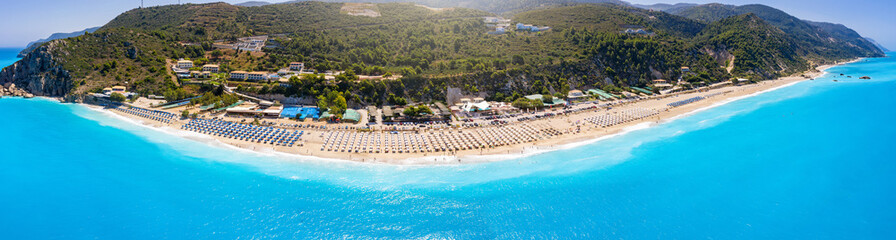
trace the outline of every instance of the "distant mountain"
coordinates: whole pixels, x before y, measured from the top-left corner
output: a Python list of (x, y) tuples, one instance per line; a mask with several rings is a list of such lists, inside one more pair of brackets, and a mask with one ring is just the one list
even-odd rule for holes
[[(514, 12), (519, 12), (541, 8), (565, 5), (587, 3), (608, 3), (620, 5), (629, 6), (629, 3), (621, 0), (318, 0), (325, 2), (346, 2), (369, 3), (383, 3), (410, 2), (436, 8), (469, 8), (499, 14)], [(285, 3), (292, 3), (304, 1), (304, 0), (284, 2)]]
[(581, 3), (607, 3), (626, 6), (630, 3), (618, 0), (464, 0), (458, 1), (436, 0), (418, 0), (421, 4), (430, 5), (437, 7), (458, 7), (471, 8), (500, 14), (503, 13), (541, 8), (545, 7), (572, 4)]
[(884, 47), (884, 46), (873, 39), (869, 38), (866, 37), (865, 39), (874, 44), (883, 51), (885, 52), (889, 52), (890, 50)]
[(249, 2), (245, 2), (236, 4), (233, 4), (237, 6), (250, 7), (255, 7), (268, 5), (272, 4), (272, 3), (260, 1), (247, 1)]
[(738, 9), (738, 6), (714, 3), (709, 4), (697, 5), (688, 7), (674, 8), (670, 8), (661, 11), (690, 18), (695, 20), (707, 22), (712, 22), (733, 16), (745, 13), (745, 11)]
[(828, 33), (834, 38), (844, 40), (851, 44), (857, 45), (859, 47), (868, 49), (877, 48), (884, 52), (887, 52), (881, 46), (872, 40), (872, 42), (855, 31), (841, 24), (830, 23), (824, 22), (819, 22), (805, 21), (809, 24), (818, 28), (818, 30)]
[(684, 3), (670, 4), (658, 3), (660, 4), (646, 5), (636, 4), (632, 4), (632, 6), (645, 9), (657, 11), (664, 11), (668, 12), (677, 10), (678, 9), (684, 9), (700, 5), (698, 4)]
[(25, 56), (26, 54), (31, 52), (42, 44), (54, 40), (61, 39), (78, 36), (82, 35), (86, 32), (94, 32), (101, 27), (94, 27), (83, 30), (69, 33), (55, 33), (51, 35), (47, 38), (34, 41), (28, 44), (18, 55), (20, 58)]

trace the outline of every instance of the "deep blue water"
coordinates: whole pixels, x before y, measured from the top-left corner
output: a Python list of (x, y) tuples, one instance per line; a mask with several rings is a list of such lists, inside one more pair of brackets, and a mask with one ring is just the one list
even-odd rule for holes
[(896, 163), (893, 151), (896, 144), (896, 60), (890, 58), (870, 60), (829, 70), (854, 76), (871, 75), (872, 81), (829, 76), (739, 100), (653, 127), (579, 147), (504, 162), (457, 166), (407, 167), (296, 159), (273, 155), (263, 155), (203, 144), (198, 136), (173, 137), (82, 106), (56, 103), (48, 100), (0, 99), (0, 210), (0, 239), (213, 239), (400, 238), (513, 239), (520, 238), (735, 239), (896, 239)]

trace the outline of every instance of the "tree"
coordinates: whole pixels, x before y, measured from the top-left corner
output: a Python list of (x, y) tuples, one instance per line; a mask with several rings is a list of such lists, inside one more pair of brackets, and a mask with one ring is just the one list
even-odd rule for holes
[(390, 93), (388, 98), (387, 101), (389, 104), (394, 105), (402, 106), (407, 104), (407, 102), (404, 98), (400, 97), (398, 97), (392, 93)]
[(200, 66), (204, 65), (208, 63), (208, 59), (204, 58), (199, 58), (193, 61), (195, 66)]
[(498, 92), (494, 94), (492, 98), (495, 101), (504, 101), (505, 97), (504, 93), (500, 92)]
[(553, 103), (553, 96), (547, 94), (542, 96), (542, 102), (547, 103)]
[(112, 93), (110, 96), (110, 100), (114, 102), (122, 102), (126, 100), (126, 98), (123, 94), (119, 93)]
[(402, 76), (413, 76), (417, 74), (417, 72), (412, 68), (408, 67), (404, 67), (400, 69), (400, 71)]
[(223, 53), (219, 50), (215, 50), (211, 52), (211, 57), (215, 59), (218, 59), (223, 56)]
[(513, 62), (513, 64), (520, 65), (526, 64), (526, 59), (523, 58), (523, 56), (517, 55), (513, 55), (511, 62)]
[(418, 114), (433, 114), (433, 112), (428, 106), (422, 105), (420, 106), (418, 106), (417, 109)]
[(190, 93), (189, 95), (184, 89), (180, 88), (176, 89), (172, 89), (166, 90), (163, 94), (166, 100), (166, 101), (171, 102), (183, 99), (190, 97)]
[(418, 112), (416, 110), (414, 106), (410, 106), (406, 108), (405, 108), (403, 112), (406, 116), (412, 117), (416, 117), (418, 116)]
[(320, 95), (316, 98), (318, 99), (318, 104), (317, 104), (320, 111), (324, 112), (328, 110), (328, 106), (326, 97), (324, 95)]
[(349, 69), (338, 75), (337, 74), (335, 78), (337, 82), (345, 82), (354, 81), (358, 79), (359, 78), (355, 73), (353, 70)]
[(615, 78), (617, 75), (616, 71), (613, 69), (609, 67), (606, 67), (605, 70), (606, 75), (612, 79), (616, 79)]
[(523, 98), (521, 97), (512, 102), (511, 106), (521, 109), (528, 109), (533, 107), (533, 102), (526, 98)]
[(431, 109), (427, 106), (423, 105), (419, 106), (410, 106), (406, 108), (405, 109), (403, 113), (407, 116), (413, 117), (417, 117), (424, 114), (431, 114), (433, 113)]
[(182, 113), (182, 118), (187, 119), (185, 118), (189, 118), (190, 114), (191, 113), (187, 110), (183, 110)]
[(335, 114), (341, 117), (341, 116), (345, 111), (347, 108), (347, 102), (345, 98), (341, 93), (336, 91), (333, 91), (328, 94), (328, 99), (330, 102), (331, 113)]
[(544, 106), (544, 102), (541, 100), (537, 100), (537, 99), (535, 100), (531, 100), (531, 103), (530, 103), (533, 108), (537, 108), (542, 107)]
[(215, 89), (214, 94), (218, 96), (223, 95), (225, 91), (224, 86), (222, 83), (221, 85), (220, 85)]
[(318, 96), (318, 107), (323, 111), (329, 110), (330, 114), (341, 118), (341, 116), (347, 108), (347, 102), (343, 94), (337, 91), (331, 91), (326, 94)]

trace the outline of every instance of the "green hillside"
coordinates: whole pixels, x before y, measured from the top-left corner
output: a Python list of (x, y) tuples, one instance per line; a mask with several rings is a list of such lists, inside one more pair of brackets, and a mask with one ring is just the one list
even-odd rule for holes
[(698, 5), (679, 8), (672, 8), (665, 10), (666, 12), (677, 15), (704, 22), (715, 22), (735, 15), (744, 14), (740, 11), (738, 11), (737, 6), (714, 3), (710, 4)]
[(711, 50), (717, 52), (725, 52), (733, 58), (723, 60), (733, 60), (734, 62), (731, 73), (740, 76), (750, 76), (758, 78), (772, 78), (777, 76), (801, 72), (808, 69), (808, 63), (798, 53), (799, 45), (783, 31), (767, 23), (754, 14), (749, 13), (720, 20), (712, 23), (701, 33), (697, 40)]
[[(225, 81), (226, 75), (208, 81), (208, 85), (187, 85), (176, 80), (165, 65), (176, 59), (187, 58), (198, 64), (214, 63), (220, 65), (222, 71), (277, 71), (292, 61), (301, 61), (318, 71), (349, 70), (331, 83), (318, 76), (291, 80), (291, 87), (283, 87), (278, 82), (239, 83), (241, 92), (315, 98), (337, 91), (354, 106), (442, 100), (448, 87), (459, 88), (467, 94), (485, 93), (493, 100), (511, 101), (525, 94), (565, 95), (569, 89), (601, 88), (612, 92), (633, 86), (645, 86), (656, 78), (673, 79), (684, 78), (696, 86), (742, 77), (768, 78), (797, 72), (816, 63), (847, 58), (876, 56), (877, 52), (838, 38), (855, 38), (853, 34), (842, 30), (826, 43), (808, 35), (812, 32), (832, 31), (833, 26), (777, 26), (786, 21), (786, 16), (767, 19), (761, 14), (736, 15), (713, 22), (706, 22), (666, 13), (613, 4), (581, 4), (544, 7), (513, 15), (511, 24), (521, 23), (553, 27), (545, 32), (512, 31), (500, 35), (486, 34), (494, 29), (483, 22), (483, 17), (494, 14), (465, 8), (433, 9), (406, 3), (389, 3), (370, 5), (315, 2), (300, 2), (252, 7), (234, 6), (222, 3), (164, 6), (131, 10), (119, 16), (96, 32), (47, 44), (36, 51), (50, 56), (69, 73), (56, 76), (71, 79), (74, 84), (67, 93), (89, 92), (109, 85), (124, 85), (142, 94), (185, 93), (200, 94)], [(215, 44), (258, 35), (269, 35), (268, 47), (260, 53), (214, 48)], [(398, 80), (356, 81), (356, 75), (402, 75)], [(377, 16), (353, 16), (344, 7), (368, 9)], [(688, 66), (694, 73), (683, 77), (680, 68)], [(646, 33), (623, 33), (627, 29), (645, 29)], [(17, 69), (32, 72), (37, 68)]]
[[(690, 66), (698, 72), (702, 72), (707, 81), (726, 79), (728, 75), (720, 70), (708, 54), (701, 52), (690, 40), (699, 33), (705, 25), (698, 22), (660, 12), (650, 12), (646, 10), (605, 4), (597, 5), (580, 5), (537, 10), (518, 14), (514, 19), (522, 22), (555, 27), (554, 35), (544, 37), (553, 39), (551, 45), (577, 50), (579, 70), (593, 74), (599, 82), (607, 83), (605, 78), (610, 78), (613, 85), (620, 86), (642, 85), (655, 78), (666, 78), (673, 79), (680, 76), (679, 69), (683, 66)], [(651, 35), (623, 34), (623, 30), (641, 27), (655, 34)], [(580, 84), (588, 86), (599, 85), (594, 83), (592, 79), (585, 78)]]
[(775, 8), (757, 4), (738, 6), (718, 4), (707, 4), (686, 8), (669, 9), (670, 13), (705, 22), (713, 22), (734, 16), (751, 13), (757, 16), (772, 25), (782, 30), (793, 38), (800, 47), (797, 51), (801, 55), (816, 63), (828, 63), (832, 60), (841, 60), (851, 58), (855, 56), (883, 56), (882, 52), (871, 43), (857, 34), (852, 34), (840, 27), (817, 23), (822, 27), (815, 26), (811, 23), (797, 18)]
[(579, 5), (556, 7), (525, 12), (514, 15), (514, 20), (531, 24), (551, 26), (558, 28), (574, 28), (594, 30), (605, 32), (619, 32), (631, 27), (641, 27), (652, 32), (686, 38), (692, 37), (701, 31), (705, 24), (697, 21), (661, 12), (650, 11), (638, 8), (609, 4), (579, 4)]
[[(609, 3), (619, 5), (629, 5), (627, 2), (619, 0), (322, 0), (325, 2), (346, 2), (369, 3), (381, 3), (408, 2), (436, 8), (462, 8), (475, 9), (497, 14), (503, 14), (521, 12), (534, 9), (572, 4), (593, 3)], [(289, 3), (302, 2), (302, 0), (289, 2)]]
[(230, 5), (225, 3), (173, 5), (131, 10), (120, 15), (103, 27), (103, 29), (126, 28), (135, 28), (149, 30), (162, 30), (179, 39), (194, 41), (224, 39), (256, 35), (279, 34), (363, 26), (385, 25), (394, 23), (427, 20), (457, 19), (487, 16), (492, 14), (470, 9), (455, 9), (448, 11), (432, 11), (425, 8), (403, 3), (379, 4), (382, 17), (351, 16), (340, 12), (342, 3), (305, 2), (278, 4), (255, 7), (242, 7)]

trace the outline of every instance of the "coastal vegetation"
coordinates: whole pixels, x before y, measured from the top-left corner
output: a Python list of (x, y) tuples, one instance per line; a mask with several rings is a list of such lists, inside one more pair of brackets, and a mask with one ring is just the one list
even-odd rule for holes
[(816, 63), (829, 63), (833, 60), (839, 60), (852, 58), (856, 56), (883, 56), (881, 50), (872, 43), (854, 31), (840, 24), (821, 23), (801, 20), (778, 9), (763, 5), (753, 4), (738, 6), (719, 4), (706, 4), (686, 8), (672, 9), (669, 13), (708, 23), (717, 22), (730, 17), (747, 14), (753, 14), (760, 19), (780, 30), (795, 43), (795, 51), (803, 58)]
[(412, 117), (419, 117), (425, 115), (429, 115), (433, 114), (433, 112), (428, 106), (424, 105), (419, 105), (421, 106), (410, 106), (404, 109), (403, 113), (407, 116)]
[(205, 106), (214, 104), (213, 105), (214, 108), (220, 108), (224, 107), (229, 106), (239, 101), (239, 97), (229, 94), (224, 94), (223, 91), (211, 91), (203, 94), (197, 98), (190, 99), (191, 104), (196, 104)]
[(123, 94), (119, 93), (112, 93), (109, 98), (111, 101), (116, 102), (123, 102), (127, 99), (126, 98)]
[(761, 79), (775, 77), (781, 75), (787, 75), (804, 71), (809, 68), (809, 64), (805, 59), (801, 58), (797, 52), (799, 44), (781, 30), (767, 23), (754, 14), (750, 13), (720, 20), (707, 26), (697, 39), (705, 44), (706, 48), (713, 51), (737, 57), (729, 60), (736, 61), (730, 73), (740, 76), (748, 76)]
[[(509, 31), (505, 34), (486, 34), (493, 29), (482, 20), (492, 13), (466, 8), (434, 9), (403, 3), (375, 4), (379, 17), (355, 16), (341, 12), (342, 3), (299, 2), (242, 8), (224, 3), (175, 5), (136, 9), (126, 12), (95, 32), (46, 44), (35, 52), (46, 51), (73, 79), (65, 93), (81, 93), (112, 85), (123, 85), (142, 95), (161, 95), (170, 101), (202, 95), (206, 104), (231, 102), (215, 99), (225, 95), (216, 88), (227, 81), (226, 73), (237, 70), (274, 72), (293, 62), (302, 62), (316, 73), (291, 78), (284, 84), (274, 81), (228, 82), (238, 92), (257, 95), (276, 94), (317, 100), (337, 112), (349, 106), (378, 105), (404, 105), (445, 99), (448, 88), (458, 88), (465, 94), (485, 94), (488, 100), (514, 102), (529, 93), (564, 97), (569, 90), (595, 88), (617, 94), (631, 87), (647, 87), (656, 79), (681, 79), (688, 83), (684, 87), (699, 86), (738, 78), (765, 79), (795, 73), (814, 65), (855, 57), (881, 56), (879, 49), (857, 43), (848, 29), (822, 24), (782, 25), (790, 16), (755, 7), (745, 8), (764, 12), (738, 14), (722, 13), (693, 14), (686, 12), (667, 13), (614, 4), (553, 5), (515, 13), (511, 19), (515, 22), (553, 27), (546, 32)], [(188, 59), (198, 65), (216, 63), (224, 74), (215, 76), (201, 85), (188, 85), (177, 80), (168, 67), (177, 59)], [(216, 44), (256, 35), (268, 35), (267, 47), (257, 52), (217, 48)], [(832, 43), (816, 41), (812, 34), (840, 39)], [(327, 71), (345, 71), (331, 80), (319, 74)], [(394, 78), (362, 79), (358, 75), (399, 76)], [(645, 33), (625, 33), (631, 29), (642, 29)]]
[(512, 106), (521, 109), (532, 109), (542, 107), (544, 104), (543, 100), (539, 99), (532, 99), (532, 100), (525, 98), (522, 97), (517, 99), (512, 102)]
[(338, 118), (340, 118), (347, 108), (347, 104), (346, 99), (341, 92), (335, 91), (328, 91), (327, 93), (322, 95), (318, 96), (318, 106), (321, 111), (327, 111)]

